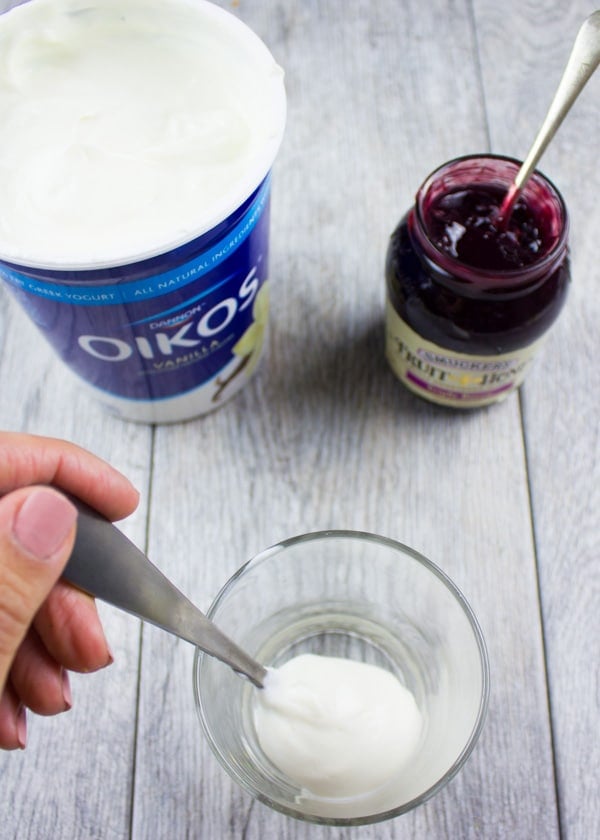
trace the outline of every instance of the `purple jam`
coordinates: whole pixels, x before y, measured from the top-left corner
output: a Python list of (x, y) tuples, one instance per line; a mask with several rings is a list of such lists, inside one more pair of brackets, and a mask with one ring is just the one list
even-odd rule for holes
[(551, 247), (552, 241), (540, 222), (540, 215), (519, 197), (506, 226), (501, 223), (500, 210), (507, 191), (491, 185), (478, 185), (456, 190), (440, 196), (426, 209), (426, 225), (431, 241), (442, 251), (461, 262), (474, 268), (496, 271), (503, 271), (519, 269), (530, 265)]

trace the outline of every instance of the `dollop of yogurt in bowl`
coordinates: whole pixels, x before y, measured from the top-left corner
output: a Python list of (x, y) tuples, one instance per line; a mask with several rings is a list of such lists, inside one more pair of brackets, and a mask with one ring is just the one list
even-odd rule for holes
[(349, 659), (302, 653), (278, 667), (269, 669), (263, 690), (255, 692), (253, 718), (258, 741), (264, 753), (276, 767), (298, 785), (315, 796), (336, 799), (363, 796), (389, 783), (406, 765), (418, 747), (423, 729), (423, 718), (413, 695), (394, 674), (381, 667)]

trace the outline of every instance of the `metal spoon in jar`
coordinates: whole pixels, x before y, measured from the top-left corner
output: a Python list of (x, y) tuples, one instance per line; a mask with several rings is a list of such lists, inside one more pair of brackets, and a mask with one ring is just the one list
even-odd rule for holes
[(63, 574), (64, 578), (84, 591), (159, 627), (189, 642), (228, 665), (237, 672), (247, 677), (256, 686), (262, 689), (267, 672), (265, 668), (239, 647), (183, 595), (135, 545), (110, 522), (79, 500), (71, 497), (79, 512), (75, 546)]
[(524, 185), (534, 170), (543, 153), (583, 88), (600, 63), (600, 10), (597, 10), (586, 19), (580, 28), (572, 48), (566, 67), (544, 121), (526, 157), (506, 195), (500, 208), (498, 221), (502, 226), (507, 224), (516, 201)]

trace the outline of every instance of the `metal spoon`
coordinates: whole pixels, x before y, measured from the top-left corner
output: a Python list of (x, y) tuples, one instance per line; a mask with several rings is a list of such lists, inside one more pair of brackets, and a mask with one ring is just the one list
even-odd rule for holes
[(251, 657), (229, 638), (181, 593), (135, 545), (110, 522), (79, 500), (71, 497), (79, 512), (75, 546), (63, 574), (64, 578), (86, 592), (159, 627), (191, 643), (230, 666), (237, 672), (246, 676), (257, 687), (262, 688), (267, 673), (265, 668)]
[(515, 179), (502, 203), (499, 213), (499, 219), (503, 224), (507, 223), (515, 203), (524, 185), (534, 170), (543, 153), (583, 88), (600, 63), (600, 10), (597, 10), (586, 19), (580, 28), (572, 48), (566, 67), (544, 121)]

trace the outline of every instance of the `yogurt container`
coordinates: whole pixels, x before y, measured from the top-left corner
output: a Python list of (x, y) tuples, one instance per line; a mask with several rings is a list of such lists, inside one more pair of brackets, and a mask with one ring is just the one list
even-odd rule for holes
[(260, 361), (268, 318), (268, 260), (271, 169), (282, 139), (286, 112), (283, 73), (262, 41), (233, 14), (202, 0), (33, 0), (0, 16), (0, 276), (66, 364), (113, 413), (142, 422), (172, 422), (203, 414), (221, 405), (247, 382)]

